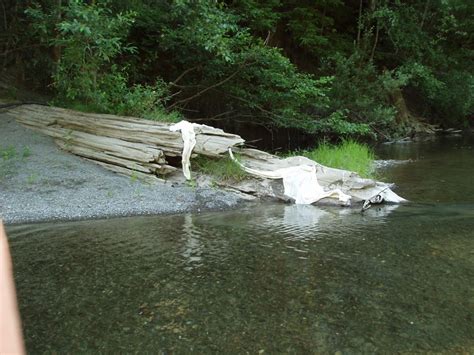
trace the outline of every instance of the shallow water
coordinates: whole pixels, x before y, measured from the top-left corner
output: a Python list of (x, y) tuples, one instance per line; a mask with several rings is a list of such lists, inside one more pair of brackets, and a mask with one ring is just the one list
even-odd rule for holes
[(414, 161), (385, 169), (382, 173), (399, 186), (397, 192), (414, 202), (403, 206), (374, 207), (362, 214), (356, 209), (324, 208), (305, 206), (263, 204), (237, 211), (54, 224), (8, 226), (27, 347), (30, 353), (46, 352), (75, 353), (83, 352), (226, 353), (292, 353), (455, 352), (474, 352), (474, 142), (468, 139), (447, 139), (428, 143), (385, 146), (379, 151), (381, 158), (410, 159)]

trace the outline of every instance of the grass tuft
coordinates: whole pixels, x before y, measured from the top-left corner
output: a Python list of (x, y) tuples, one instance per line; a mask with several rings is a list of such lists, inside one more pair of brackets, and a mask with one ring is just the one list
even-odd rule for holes
[(373, 162), (375, 159), (375, 155), (371, 148), (365, 144), (362, 144), (352, 140), (345, 140), (339, 145), (331, 145), (325, 142), (321, 143), (318, 147), (312, 150), (301, 151), (295, 153), (297, 154), (305, 156), (323, 165), (330, 167), (342, 169), (357, 172), (360, 176), (368, 178), (374, 177)]
[[(213, 176), (216, 180), (225, 181), (234, 181), (238, 182), (243, 180), (248, 177), (248, 174), (235, 162), (230, 159), (230, 157), (224, 157), (220, 159), (213, 159), (203, 156), (199, 156), (192, 160), (192, 166), (195, 170), (208, 175)], [(240, 159), (237, 156), (236, 159)]]
[(18, 166), (20, 162), (22, 162), (26, 159), (32, 154), (30, 146), (24, 146), (22, 150), (21, 155), (15, 147), (10, 145), (6, 147), (0, 146), (0, 183), (5, 178), (10, 175), (14, 174), (18, 170)]
[(17, 155), (17, 152), (14, 146), (2, 147), (0, 145), (0, 181), (2, 181), (5, 177), (9, 175), (13, 172), (15, 164), (15, 159)]

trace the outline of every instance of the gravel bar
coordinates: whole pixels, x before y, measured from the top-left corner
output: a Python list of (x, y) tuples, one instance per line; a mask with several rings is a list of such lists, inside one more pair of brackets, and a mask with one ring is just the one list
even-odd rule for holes
[(70, 220), (91, 219), (139, 215), (152, 215), (227, 209), (237, 206), (243, 202), (238, 196), (228, 192), (206, 188), (194, 188), (183, 185), (174, 186), (168, 183), (149, 184), (113, 173), (91, 162), (60, 150), (51, 138), (24, 127), (4, 114), (0, 113), (0, 218), (7, 224), (16, 224), (59, 220), (64, 221)]

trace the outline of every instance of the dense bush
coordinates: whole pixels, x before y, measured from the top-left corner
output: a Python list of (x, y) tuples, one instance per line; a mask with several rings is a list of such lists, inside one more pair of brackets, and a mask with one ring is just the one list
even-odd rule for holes
[(167, 84), (159, 78), (154, 85), (129, 84), (127, 66), (117, 64), (116, 60), (127, 53), (132, 54), (136, 52), (136, 48), (125, 42), (136, 15), (133, 11), (113, 14), (107, 2), (88, 4), (80, 0), (72, 0), (62, 8), (60, 21), (56, 21), (37, 3), (25, 11), (33, 21), (32, 26), (35, 31), (46, 44), (61, 49), (61, 56), (52, 75), (52, 83), (57, 93), (55, 103), (101, 112), (140, 116), (145, 118), (165, 120), (176, 120), (176, 114), (166, 114), (164, 107), (168, 93)]
[(405, 86), (417, 94), (418, 104), (434, 123), (465, 126), (474, 111), (473, 94), (474, 20), (468, 15), (474, 11), (474, 2), (462, 0), (430, 1), (414, 0), (407, 2), (385, 0), (352, 2), (340, 0), (265, 0), (209, 1), (205, 0), (63, 1), (44, 0), (20, 2), (5, 0), (4, 26), (8, 33), (0, 43), (3, 53), (3, 67), (14, 68), (23, 78), (43, 83), (48, 75), (58, 103), (69, 105), (80, 105), (90, 110), (142, 116), (155, 119), (208, 118), (215, 123), (244, 122), (261, 125), (295, 128), (325, 136), (342, 136), (387, 137), (408, 132), (414, 116), (409, 116), (394, 99), (402, 100)]

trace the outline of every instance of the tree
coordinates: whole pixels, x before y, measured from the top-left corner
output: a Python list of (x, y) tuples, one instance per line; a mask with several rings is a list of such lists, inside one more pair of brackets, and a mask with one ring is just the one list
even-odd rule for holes
[[(79, 101), (102, 111), (155, 117), (164, 115), (164, 110), (179, 112), (190, 119), (205, 118), (221, 124), (235, 121), (274, 127), (289, 127), (320, 135), (386, 137), (410, 133), (419, 116), (428, 117), (432, 122), (444, 125), (465, 125), (474, 112), (473, 45), (474, 21), (470, 15), (474, 10), (474, 3), (466, 0), (363, 0), (359, 1), (325, 0), (316, 2), (308, 0), (236, 0), (218, 1), (196, 0), (72, 1), (43, 0), (35, 3), (24, 2), (6, 10), (8, 26), (12, 33), (4, 55), (4, 66), (16, 65), (12, 53), (23, 60), (25, 76), (40, 71), (43, 78), (50, 77), (59, 101), (69, 105), (74, 101)], [(35, 56), (28, 56), (18, 41), (36, 45)], [(61, 55), (54, 60), (47, 54), (52, 49)]]

